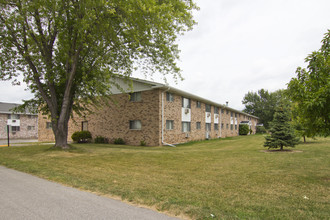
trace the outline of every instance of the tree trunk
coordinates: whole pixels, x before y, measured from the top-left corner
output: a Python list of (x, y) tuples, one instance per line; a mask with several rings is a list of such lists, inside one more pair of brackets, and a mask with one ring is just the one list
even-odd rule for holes
[(281, 145), (280, 148), (281, 151), (283, 151), (283, 145)]
[(56, 148), (69, 149), (70, 147), (67, 142), (68, 132), (68, 120), (67, 122), (61, 123), (56, 124), (56, 125), (53, 130), (55, 137), (55, 144), (54, 148)]
[(304, 143), (306, 143), (306, 138), (307, 137), (303, 136), (304, 140)]

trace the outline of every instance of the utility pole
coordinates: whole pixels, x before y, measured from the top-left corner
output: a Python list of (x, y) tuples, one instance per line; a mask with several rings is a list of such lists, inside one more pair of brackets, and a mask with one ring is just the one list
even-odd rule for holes
[(7, 134), (8, 144), (8, 148), (10, 145), (10, 134), (9, 136), (10, 130), (10, 125), (7, 125)]

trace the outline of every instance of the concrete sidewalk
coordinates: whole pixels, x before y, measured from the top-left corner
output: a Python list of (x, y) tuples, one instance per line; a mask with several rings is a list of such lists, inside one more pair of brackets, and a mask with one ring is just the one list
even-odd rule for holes
[(132, 206), (116, 200), (71, 188), (30, 175), (0, 166), (0, 219), (32, 219), (36, 220), (47, 219), (65, 219), (71, 220), (80, 219), (108, 219), (115, 220), (123, 219), (128, 220), (132, 219), (136, 220), (140, 219), (149, 220), (155, 219), (160, 220), (172, 220), (176, 219), (149, 209)]

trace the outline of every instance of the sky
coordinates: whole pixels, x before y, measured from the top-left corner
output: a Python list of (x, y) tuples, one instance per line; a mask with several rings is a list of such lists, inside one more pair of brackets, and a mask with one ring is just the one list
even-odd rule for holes
[[(192, 30), (179, 38), (178, 44), (181, 51), (178, 63), (182, 71), (183, 81), (176, 82), (169, 76), (167, 77), (168, 85), (224, 105), (227, 100), (230, 107), (241, 110), (245, 107), (242, 103), (244, 95), (250, 91), (255, 92), (263, 88), (271, 92), (285, 88), (290, 79), (296, 76), (295, 72), (298, 66), (306, 67), (305, 59), (308, 54), (319, 49), (324, 35), (330, 27), (330, 0), (194, 0), (201, 10), (193, 12), (195, 19), (198, 23)], [(0, 102), (22, 103), (21, 99), (28, 99), (34, 97), (26, 89), (26, 85), (12, 86), (10, 82), (0, 82)], [(162, 75), (153, 75), (152, 80), (163, 83)], [(140, 73), (133, 73), (133, 77), (151, 80)]]

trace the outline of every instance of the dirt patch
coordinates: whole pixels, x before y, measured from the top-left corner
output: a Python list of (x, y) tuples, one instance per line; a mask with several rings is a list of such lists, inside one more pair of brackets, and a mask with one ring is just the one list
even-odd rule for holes
[(286, 149), (282, 150), (276, 149), (278, 150), (261, 150), (261, 152), (268, 153), (301, 153), (304, 151), (298, 150), (290, 150)]

